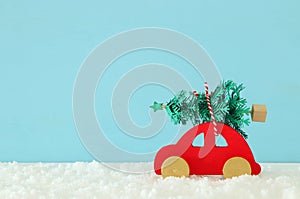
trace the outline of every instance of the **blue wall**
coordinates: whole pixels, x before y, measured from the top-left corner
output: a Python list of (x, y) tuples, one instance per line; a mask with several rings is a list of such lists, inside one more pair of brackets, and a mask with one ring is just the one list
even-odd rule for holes
[[(72, 109), (72, 99), (73, 85), (82, 62), (93, 48), (109, 37), (120, 32), (139, 27), (156, 27), (169, 28), (183, 33), (194, 39), (205, 48), (217, 65), (224, 79), (232, 79), (238, 82), (243, 82), (247, 87), (243, 94), (250, 103), (264, 103), (268, 105), (269, 113), (266, 124), (253, 124), (247, 128), (249, 135), (248, 141), (254, 151), (258, 161), (269, 162), (300, 162), (300, 153), (299, 146), (300, 134), (297, 126), (300, 121), (298, 103), (300, 99), (299, 59), (300, 49), (300, 2), (295, 0), (279, 1), (241, 1), (235, 0), (223, 1), (195, 1), (175, 3), (175, 1), (97, 1), (84, 1), (80, 3), (72, 1), (27, 1), (1, 0), (0, 5), (0, 152), (0, 161), (89, 161), (94, 158), (85, 150), (78, 137), (73, 120)], [(137, 57), (133, 56), (130, 65), (134, 66), (136, 58), (142, 63), (151, 62), (151, 57), (157, 62), (163, 62), (164, 58), (156, 52)], [(144, 115), (144, 109), (132, 110), (133, 118), (140, 118), (133, 115)], [(176, 66), (179, 62), (174, 58), (167, 64)], [(137, 93), (136, 100), (142, 97), (143, 93)], [(203, 87), (192, 83), (199, 91)], [(156, 92), (152, 92), (151, 96), (155, 99)]]

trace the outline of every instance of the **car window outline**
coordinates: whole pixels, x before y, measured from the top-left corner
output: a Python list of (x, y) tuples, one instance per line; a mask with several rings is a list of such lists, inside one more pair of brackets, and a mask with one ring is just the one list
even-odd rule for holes
[[(223, 135), (222, 134), (218, 134), (220, 135), (216, 136), (216, 140), (215, 147), (217, 147), (224, 148), (229, 146), (228, 142), (227, 141)], [(220, 143), (220, 141), (218, 144), (218, 140), (220, 140), (220, 138), (223, 142), (224, 143)]]
[[(193, 147), (199, 148), (204, 147), (205, 143), (205, 139), (204, 132), (201, 132), (195, 136), (191, 144), (192, 148)], [(200, 144), (197, 143), (194, 145), (196, 139), (199, 139), (200, 137)]]
[[(191, 144), (192, 147), (200, 148), (204, 147), (205, 143), (205, 135), (204, 137), (205, 133), (204, 132), (200, 132), (200, 133), (196, 135)], [(219, 134), (220, 135), (216, 136), (216, 142), (214, 146), (215, 147), (221, 148), (225, 148), (229, 146), (228, 142), (227, 141), (223, 135)], [(219, 140), (221, 139), (223, 143), (219, 142), (218, 144), (218, 140)], [(200, 141), (200, 144), (197, 143)], [(197, 139), (201, 139), (199, 140), (195, 140)], [(196, 144), (195, 142), (196, 141)]]

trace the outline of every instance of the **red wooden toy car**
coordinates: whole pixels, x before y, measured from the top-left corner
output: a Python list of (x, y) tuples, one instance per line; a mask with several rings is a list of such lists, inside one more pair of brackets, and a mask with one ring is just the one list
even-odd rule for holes
[[(156, 174), (161, 175), (164, 177), (173, 176), (182, 177), (180, 176), (199, 175), (222, 175), (226, 178), (229, 178), (245, 174), (254, 175), (258, 175), (261, 170), (260, 166), (255, 160), (250, 148), (244, 138), (236, 131), (228, 125), (221, 123), (217, 123), (218, 132), (224, 137), (227, 143), (227, 146), (215, 146), (215, 135), (210, 136), (209, 131), (213, 123), (206, 123), (200, 124), (192, 128), (182, 136), (182, 138), (175, 144), (166, 146), (160, 149), (156, 155), (154, 162), (154, 167)], [(195, 138), (202, 133), (204, 134), (204, 147), (193, 146), (192, 144)], [(210, 143), (206, 141), (209, 139), (213, 140), (213, 145), (206, 154), (205, 150), (210, 147), (205, 145)]]

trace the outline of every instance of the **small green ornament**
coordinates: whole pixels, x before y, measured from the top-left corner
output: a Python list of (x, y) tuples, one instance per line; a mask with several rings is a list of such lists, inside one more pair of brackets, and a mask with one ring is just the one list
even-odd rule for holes
[(163, 103), (159, 103), (155, 101), (156, 102), (152, 103), (154, 104), (149, 107), (152, 108), (154, 111), (155, 112), (158, 110), (163, 110)]

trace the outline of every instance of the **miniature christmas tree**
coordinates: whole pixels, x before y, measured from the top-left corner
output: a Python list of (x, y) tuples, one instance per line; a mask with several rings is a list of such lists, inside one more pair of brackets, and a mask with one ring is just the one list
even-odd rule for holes
[[(242, 135), (246, 140), (247, 135), (242, 128), (246, 125), (250, 124), (249, 118), (245, 117), (249, 115), (250, 111), (250, 107), (246, 106), (247, 102), (246, 99), (241, 97), (240, 94), (244, 88), (242, 84), (237, 84), (230, 80), (229, 81), (223, 82), (219, 85), (216, 88), (211, 94), (207, 95), (203, 93), (190, 92), (182, 90), (176, 95), (165, 105), (162, 103), (154, 102), (152, 106), (150, 106), (154, 111), (161, 110), (165, 109), (174, 124), (181, 124), (185, 125), (187, 122), (191, 122), (194, 125), (200, 124), (206, 122), (211, 122), (214, 115), (214, 121), (224, 123), (230, 126)], [(211, 106), (212, 114), (210, 111), (207, 100), (209, 100)]]

